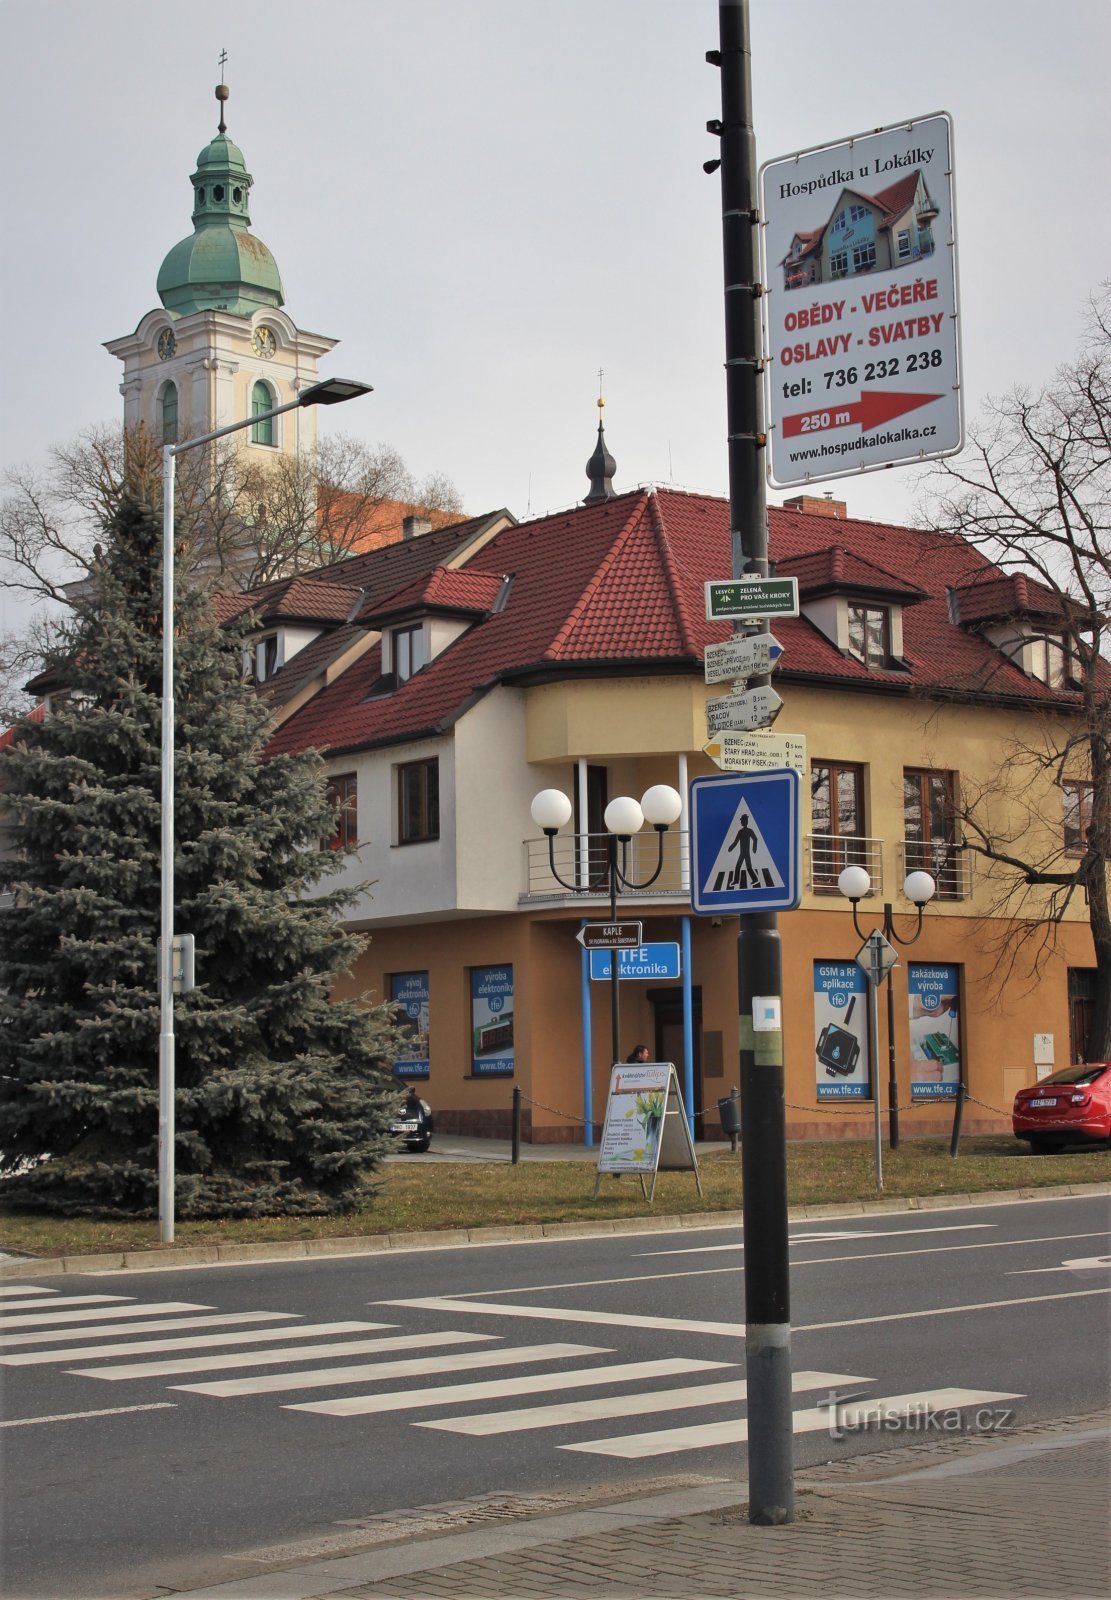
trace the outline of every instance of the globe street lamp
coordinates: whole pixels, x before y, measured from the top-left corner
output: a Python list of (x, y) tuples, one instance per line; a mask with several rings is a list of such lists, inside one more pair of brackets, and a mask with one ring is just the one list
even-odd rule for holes
[[(909, 873), (904, 881), (903, 894), (917, 909), (917, 924), (909, 936), (902, 937), (895, 931), (892, 904), (884, 903), (881, 935), (887, 940), (904, 947), (914, 944), (922, 931), (924, 907), (936, 894), (936, 882), (928, 872), (917, 870)], [(888, 976), (887, 997), (887, 1018), (889, 1073), (889, 1140), (892, 1150), (899, 1146), (898, 1090), (896, 1072), (893, 987)], [(858, 902), (870, 892), (871, 882), (868, 871), (863, 866), (853, 865), (843, 869), (838, 878), (838, 887), (841, 894), (850, 901), (855, 931), (862, 938), (868, 937), (860, 925), (857, 914)], [(870, 1021), (873, 1037), (869, 1042), (873, 1073), (878, 1077), (875, 985), (885, 974), (874, 980), (875, 963), (868, 973), (871, 1002)], [(877, 1081), (875, 1099), (878, 1131), (879, 1101)]]
[(161, 904), (158, 984), (160, 1013), (158, 1155), (160, 1242), (171, 1243), (174, 1238), (175, 1043), (173, 1005), (174, 931), (174, 684), (173, 624), (174, 590), (175, 458), (179, 455), (296, 408), (341, 403), (371, 392), (372, 386), (353, 380), (330, 378), (307, 387), (294, 400), (179, 443), (163, 445), (163, 682), (161, 724)]
[[(664, 836), (668, 829), (681, 815), (682, 801), (678, 792), (667, 784), (656, 784), (645, 791), (639, 802), (626, 795), (609, 802), (603, 814), (607, 835), (606, 880), (609, 892), (611, 921), (617, 921), (617, 899), (619, 887), (636, 892), (649, 888), (659, 876), (663, 866)], [(569, 892), (578, 894), (597, 893), (599, 882), (569, 883), (560, 875), (555, 862), (554, 840), (558, 830), (570, 820), (573, 810), (571, 801), (560, 789), (546, 789), (535, 795), (530, 808), (533, 820), (548, 839), (549, 868), (557, 883)], [(639, 833), (646, 821), (657, 833), (658, 857), (654, 872), (638, 883), (628, 875), (628, 846), (632, 837)], [(621, 1060), (619, 1014), (619, 952), (615, 948), (611, 953), (611, 1025), (612, 1059), (615, 1064)], [(619, 863), (618, 843), (622, 846)]]

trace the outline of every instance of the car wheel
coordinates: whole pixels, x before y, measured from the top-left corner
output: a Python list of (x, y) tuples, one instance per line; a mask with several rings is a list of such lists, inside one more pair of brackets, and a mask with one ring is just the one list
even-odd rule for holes
[(1034, 1137), (1030, 1139), (1030, 1150), (1033, 1155), (1046, 1155), (1059, 1153), (1062, 1147), (1060, 1143), (1051, 1139)]
[(430, 1147), (431, 1138), (426, 1138), (422, 1140), (410, 1143), (409, 1148), (416, 1153), (426, 1153)]

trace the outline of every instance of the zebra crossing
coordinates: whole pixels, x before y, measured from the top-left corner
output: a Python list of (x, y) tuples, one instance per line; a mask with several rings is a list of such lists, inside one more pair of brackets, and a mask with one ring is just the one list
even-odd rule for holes
[[(0, 1369), (58, 1367), (71, 1376), (115, 1384), (157, 1381), (167, 1399), (152, 1405), (15, 1420), (4, 1427), (173, 1406), (169, 1396), (188, 1395), (217, 1400), (274, 1397), (282, 1410), (340, 1419), (398, 1418), (415, 1428), (482, 1439), (545, 1429), (558, 1450), (634, 1460), (740, 1443), (747, 1439), (746, 1382), (735, 1376), (742, 1338), (735, 1325), (530, 1305), (513, 1307), (444, 1298), (389, 1302), (389, 1315), (412, 1307), (471, 1324), (410, 1332), (397, 1321), (352, 1319), (310, 1322), (289, 1311), (223, 1312), (214, 1305), (183, 1301), (142, 1302), (129, 1295), (76, 1294), (32, 1285), (0, 1285)], [(872, 1415), (912, 1417), (927, 1408), (954, 1410), (1015, 1400), (1019, 1395), (951, 1387), (862, 1399), (860, 1389), (876, 1380), (859, 1374), (800, 1369), (791, 1376), (794, 1394), (822, 1398), (793, 1412), (796, 1433), (828, 1430), (833, 1406), (845, 1427), (861, 1426)], [(729, 1337), (730, 1344), (706, 1358), (671, 1356), (624, 1361), (615, 1345), (556, 1340), (512, 1343), (513, 1334), (475, 1329), (473, 1317), (498, 1314), (527, 1329), (539, 1319), (577, 1326), (592, 1324), (607, 1339), (620, 1327)], [(615, 1429), (635, 1418), (651, 1418), (657, 1426), (630, 1432)], [(709, 1421), (683, 1422), (673, 1415), (702, 1410), (712, 1413)]]

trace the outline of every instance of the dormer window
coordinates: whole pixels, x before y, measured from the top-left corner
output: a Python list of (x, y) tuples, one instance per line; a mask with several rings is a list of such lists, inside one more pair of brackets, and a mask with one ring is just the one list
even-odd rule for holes
[(258, 642), (256, 657), (256, 677), (259, 682), (268, 681), (276, 672), (278, 665), (278, 638), (276, 633), (265, 637)]
[(891, 655), (890, 614), (888, 607), (871, 606), (850, 602), (848, 606), (848, 653), (870, 669), (881, 669), (887, 666)]
[(1051, 688), (1064, 688), (1069, 682), (1068, 651), (1065, 636), (1045, 634), (1031, 638), (1029, 645), (1029, 673)]
[(424, 628), (418, 623), (395, 628), (391, 633), (391, 649), (394, 679), (399, 686), (425, 665)]

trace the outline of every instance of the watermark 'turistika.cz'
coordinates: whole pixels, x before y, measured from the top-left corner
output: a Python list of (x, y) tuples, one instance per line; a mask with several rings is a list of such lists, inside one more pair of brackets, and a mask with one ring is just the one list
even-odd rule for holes
[(1015, 1422), (1015, 1408), (998, 1405), (968, 1408), (938, 1406), (926, 1400), (892, 1408), (881, 1399), (860, 1404), (862, 1396), (831, 1393), (820, 1405), (829, 1410), (829, 1437), (836, 1442), (868, 1430), (905, 1433), (910, 1432), (950, 1434), (957, 1433), (996, 1433), (1008, 1431)]

